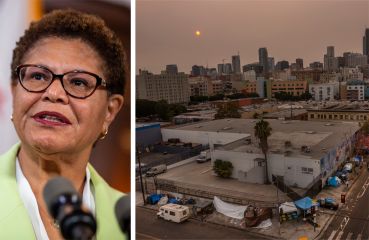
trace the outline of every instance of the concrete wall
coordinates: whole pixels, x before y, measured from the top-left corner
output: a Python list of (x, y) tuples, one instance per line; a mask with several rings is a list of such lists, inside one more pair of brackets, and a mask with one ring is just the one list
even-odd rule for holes
[[(272, 178), (272, 174), (275, 175), (284, 176), (285, 183), (290, 186), (295, 186), (305, 188), (313, 181), (313, 179), (320, 175), (320, 160), (309, 159), (304, 156), (292, 157), (285, 156), (281, 154), (268, 154), (269, 176), (270, 181)], [(212, 151), (212, 163), (217, 159), (219, 159), (231, 162), (234, 168), (231, 177), (245, 182), (256, 183), (264, 183), (264, 167), (258, 165), (257, 161), (253, 160), (257, 158), (264, 158), (263, 154), (240, 152), (217, 150)], [(302, 167), (313, 169), (313, 173), (302, 173)]]
[(163, 128), (162, 130), (161, 128), (163, 141), (168, 141), (169, 138), (179, 138), (181, 142), (185, 142), (198, 143), (205, 145), (211, 145), (218, 144), (223, 145), (250, 136), (250, 134), (233, 133), (215, 132), (198, 131), (194, 131), (175, 129), (168, 129)]

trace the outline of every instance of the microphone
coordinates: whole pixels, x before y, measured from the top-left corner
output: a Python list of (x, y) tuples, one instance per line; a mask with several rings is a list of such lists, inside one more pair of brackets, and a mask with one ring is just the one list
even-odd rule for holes
[(128, 235), (128, 239), (130, 239), (131, 216), (130, 211), (130, 204), (131, 200), (130, 199), (130, 195), (127, 195), (122, 197), (116, 202), (115, 207), (115, 214), (122, 232)]
[(87, 209), (82, 206), (82, 201), (77, 192), (70, 181), (63, 177), (55, 177), (47, 182), (46, 186), (44, 187), (43, 194), (49, 213), (59, 225), (62, 236), (66, 239), (79, 240), (83, 240), (92, 239), (96, 232), (96, 222), (94, 217)]

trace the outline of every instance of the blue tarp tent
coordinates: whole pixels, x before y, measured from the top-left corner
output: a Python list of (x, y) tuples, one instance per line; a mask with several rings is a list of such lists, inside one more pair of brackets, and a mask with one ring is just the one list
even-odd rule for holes
[(336, 176), (332, 177), (329, 177), (328, 180), (328, 184), (329, 186), (338, 187), (340, 185), (340, 181), (338, 177)]
[(297, 207), (303, 210), (307, 210), (311, 208), (312, 204), (313, 206), (312, 199), (309, 197), (305, 197), (305, 198), (295, 201), (294, 203), (296, 206)]

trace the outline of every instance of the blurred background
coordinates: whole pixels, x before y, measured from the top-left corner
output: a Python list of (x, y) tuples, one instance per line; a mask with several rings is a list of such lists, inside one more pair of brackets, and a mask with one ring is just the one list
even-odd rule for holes
[(31, 22), (40, 19), (42, 15), (56, 9), (70, 8), (97, 15), (104, 19), (108, 26), (119, 36), (125, 47), (127, 56), (128, 64), (126, 70), (125, 103), (123, 108), (109, 129), (109, 133), (105, 139), (97, 144), (92, 154), (91, 163), (108, 183), (115, 188), (121, 191), (126, 192), (130, 192), (130, 93), (130, 0), (15, 0), (0, 0), (0, 28), (2, 33), (0, 40), (0, 133), (2, 139), (0, 142), (0, 154), (4, 153), (14, 144), (19, 141), (13, 126), (10, 120), (11, 112), (10, 73), (10, 66), (13, 50), (17, 41)]

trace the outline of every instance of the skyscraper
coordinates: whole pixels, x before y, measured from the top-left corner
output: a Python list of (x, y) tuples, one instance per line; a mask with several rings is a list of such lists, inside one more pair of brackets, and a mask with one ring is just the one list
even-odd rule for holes
[(233, 72), (236, 73), (241, 73), (240, 57), (239, 55), (236, 55), (232, 56), (232, 62)]
[(369, 28), (366, 28), (365, 33), (365, 35), (363, 37), (363, 54), (369, 56)]
[(296, 66), (298, 70), (302, 70), (304, 68), (303, 65), (303, 59), (299, 58), (297, 58), (296, 61)]
[(232, 72), (232, 64), (231, 63), (228, 63), (224, 64), (224, 73), (227, 74), (231, 74)]
[(330, 72), (336, 71), (338, 68), (338, 60), (335, 56), (334, 51), (334, 46), (328, 46), (327, 49), (327, 54), (324, 55), (324, 70)]
[(262, 67), (263, 65), (263, 73), (266, 78), (268, 77), (269, 70), (268, 65), (268, 53), (266, 48), (259, 48), (259, 63)]
[(218, 70), (218, 74), (220, 75), (224, 74), (224, 64), (218, 64), (217, 66)]
[(166, 65), (166, 72), (169, 74), (177, 74), (178, 72), (178, 68), (176, 64), (169, 64), (171, 65)]

